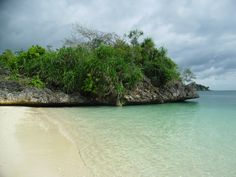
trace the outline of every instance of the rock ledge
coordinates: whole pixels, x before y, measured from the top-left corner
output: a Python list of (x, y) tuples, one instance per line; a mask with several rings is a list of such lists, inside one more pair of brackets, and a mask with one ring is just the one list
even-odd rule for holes
[(181, 82), (178, 81), (167, 84), (164, 88), (158, 88), (153, 86), (148, 78), (144, 78), (144, 80), (138, 84), (136, 88), (130, 91), (126, 94), (120, 100), (109, 98), (104, 99), (94, 98), (90, 98), (83, 96), (79, 93), (67, 94), (63, 92), (59, 91), (55, 91), (45, 88), (46, 89), (41, 89), (26, 87), (20, 84), (15, 81), (0, 81), (0, 105), (14, 105), (37, 106), (71, 106), (94, 105), (118, 105), (145, 104), (160, 103), (173, 102), (184, 101), (184, 100), (197, 98), (199, 97), (197, 93), (195, 83), (185, 85)]

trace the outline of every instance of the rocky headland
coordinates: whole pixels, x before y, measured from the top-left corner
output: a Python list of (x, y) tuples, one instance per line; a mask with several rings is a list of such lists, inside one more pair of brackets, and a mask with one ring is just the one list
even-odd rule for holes
[(167, 84), (162, 88), (155, 87), (148, 78), (145, 77), (133, 90), (128, 91), (125, 95), (120, 98), (113, 96), (108, 96), (105, 98), (96, 98), (88, 96), (83, 95), (78, 92), (70, 94), (67, 94), (59, 90), (55, 90), (47, 88), (40, 89), (31, 87), (27, 85), (23, 84), (18, 81), (6, 79), (9, 72), (1, 69), (0, 76), (0, 105), (13, 105), (36, 106), (69, 106), (108, 105), (120, 105), (143, 104), (164, 103), (168, 102), (172, 102), (185, 101), (183, 100), (198, 98), (198, 96), (195, 83), (190, 84), (185, 86), (181, 81), (172, 82)]

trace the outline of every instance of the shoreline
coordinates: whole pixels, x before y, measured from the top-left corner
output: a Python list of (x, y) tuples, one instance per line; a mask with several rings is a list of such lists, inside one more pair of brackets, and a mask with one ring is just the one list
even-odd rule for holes
[(39, 177), (43, 176), (47, 177), (77, 176), (92, 176), (83, 161), (77, 147), (72, 138), (65, 129), (62, 124), (53, 118), (47, 116), (42, 110), (34, 108), (12, 107), (0, 107), (0, 123), (1, 127), (0, 134), (1, 141), (0, 145), (1, 149), (0, 156), (0, 176), (3, 177)]

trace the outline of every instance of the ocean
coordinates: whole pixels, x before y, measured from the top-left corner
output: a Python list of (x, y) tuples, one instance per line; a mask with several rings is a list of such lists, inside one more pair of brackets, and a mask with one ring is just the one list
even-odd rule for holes
[(236, 91), (209, 91), (207, 92), (199, 92), (201, 98), (179, 103), (174, 103), (150, 105), (127, 106), (121, 107), (83, 107), (61, 108), (42, 108), (42, 110), (47, 112), (48, 116), (56, 118), (64, 127), (62, 131), (75, 142), (81, 157), (85, 165), (94, 176), (105, 177), (127, 177), (131, 176), (140, 177), (200, 177), (232, 177), (236, 176)]

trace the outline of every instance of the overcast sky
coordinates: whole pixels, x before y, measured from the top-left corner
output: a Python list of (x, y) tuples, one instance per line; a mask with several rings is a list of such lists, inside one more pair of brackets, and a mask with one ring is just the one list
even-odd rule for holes
[(182, 68), (191, 68), (197, 76), (197, 82), (208, 85), (213, 89), (236, 89), (236, 0), (112, 0), (19, 0), (0, 0), (0, 52), (6, 49), (24, 49), (34, 44), (45, 45), (51, 45), (55, 47), (60, 47), (63, 43), (63, 39), (70, 36), (72, 28), (72, 24), (78, 23), (93, 28), (108, 32), (114, 32), (120, 34), (127, 32), (131, 29), (140, 29), (148, 36), (153, 37), (158, 47), (163, 46), (167, 48), (171, 57)]

